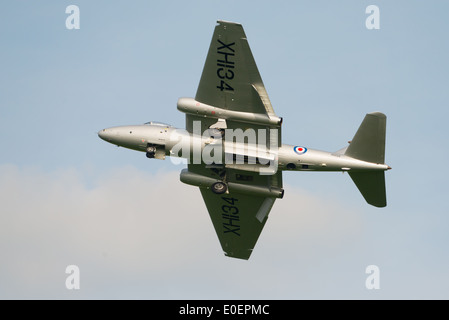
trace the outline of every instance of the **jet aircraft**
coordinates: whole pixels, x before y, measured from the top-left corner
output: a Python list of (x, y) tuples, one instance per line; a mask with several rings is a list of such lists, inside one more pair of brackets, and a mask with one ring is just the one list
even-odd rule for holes
[(282, 171), (347, 171), (368, 204), (378, 207), (386, 207), (385, 171), (392, 168), (385, 164), (385, 148), (386, 116), (379, 112), (368, 113), (348, 146), (336, 152), (319, 151), (300, 145), (282, 144), (281, 137), (282, 118), (276, 115), (263, 83), (251, 51), (242, 25), (234, 22), (217, 21), (203, 71), (195, 98), (179, 98), (177, 108), (186, 116), (186, 128), (182, 129), (158, 122), (148, 122), (142, 125), (120, 126), (103, 129), (98, 132), (100, 138), (115, 145), (143, 152), (151, 159), (163, 159), (167, 156), (187, 158), (187, 168), (181, 171), (180, 180), (187, 184), (199, 187), (225, 255), (234, 258), (249, 259), (275, 201), (284, 195)]

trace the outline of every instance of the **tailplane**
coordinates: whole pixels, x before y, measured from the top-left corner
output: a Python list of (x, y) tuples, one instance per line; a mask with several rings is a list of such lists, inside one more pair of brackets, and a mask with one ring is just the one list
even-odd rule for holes
[[(353, 158), (360, 160), (378, 164), (384, 164), (385, 160), (386, 117), (383, 113), (377, 112), (366, 114), (363, 121), (350, 144), (344, 154)], [(368, 171), (364, 172), (349, 172), (350, 176), (365, 199), (370, 204), (377, 207), (386, 207), (386, 201), (385, 178), (384, 171)]]
[(352, 179), (363, 196), (367, 203), (377, 207), (386, 207), (386, 195), (385, 180), (385, 176), (383, 171), (372, 171), (370, 172), (349, 172), (349, 174)]

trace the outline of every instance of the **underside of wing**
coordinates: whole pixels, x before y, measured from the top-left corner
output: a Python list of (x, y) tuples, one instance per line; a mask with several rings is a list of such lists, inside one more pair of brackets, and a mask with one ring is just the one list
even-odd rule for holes
[(266, 131), (267, 138), (264, 144), (275, 149), (281, 145), (281, 128), (282, 118), (277, 117), (271, 104), (250, 48), (242, 25), (234, 22), (218, 21), (214, 31), (195, 99), (181, 98), (178, 102), (178, 109), (186, 113), (186, 131), (193, 133), (194, 123), (200, 124), (201, 134), (212, 126), (236, 130), (240, 129), (244, 131), (250, 128), (256, 132), (260, 130)]
[(229, 110), (250, 112), (260, 114), (266, 114), (269, 116), (275, 116), (275, 114), (260, 75), (248, 43), (245, 33), (241, 24), (230, 22), (218, 21), (212, 39), (199, 85), (195, 99), (200, 102), (220, 108)]
[(226, 256), (248, 260), (267, 220), (268, 214), (276, 198), (266, 198), (247, 195), (239, 193), (220, 194), (214, 194), (209, 189), (202, 187), (200, 189), (223, 250)]
[[(223, 250), (227, 256), (243, 259), (249, 258), (267, 220), (270, 211), (276, 198), (282, 198), (283, 194), (281, 171), (273, 175), (260, 175), (259, 173), (225, 168), (209, 168), (202, 165), (194, 165), (190, 164), (188, 169), (183, 170), (181, 177), (182, 181), (199, 187), (218, 237)], [(218, 181), (226, 181), (228, 188), (226, 193), (218, 194), (211, 191), (211, 185)]]

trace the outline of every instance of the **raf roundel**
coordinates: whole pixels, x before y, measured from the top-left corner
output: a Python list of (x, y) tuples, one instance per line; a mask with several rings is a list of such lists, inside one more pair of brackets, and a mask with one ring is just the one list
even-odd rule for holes
[(300, 154), (300, 155), (305, 153), (307, 152), (307, 148), (299, 146), (295, 146), (293, 149), (295, 153)]

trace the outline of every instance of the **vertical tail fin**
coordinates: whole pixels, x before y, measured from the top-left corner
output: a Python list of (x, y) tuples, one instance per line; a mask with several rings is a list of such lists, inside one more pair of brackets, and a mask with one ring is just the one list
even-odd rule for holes
[(367, 114), (346, 151), (345, 155), (361, 160), (374, 163), (383, 164), (385, 160), (385, 148), (386, 126), (386, 117), (383, 113), (377, 112)]
[[(385, 160), (386, 117), (383, 113), (377, 112), (366, 114), (363, 121), (350, 144), (344, 154), (356, 159), (373, 163), (384, 164)], [(377, 207), (386, 207), (385, 175), (383, 171), (367, 171), (365, 172), (349, 172), (350, 176), (365, 199), (370, 204)]]

